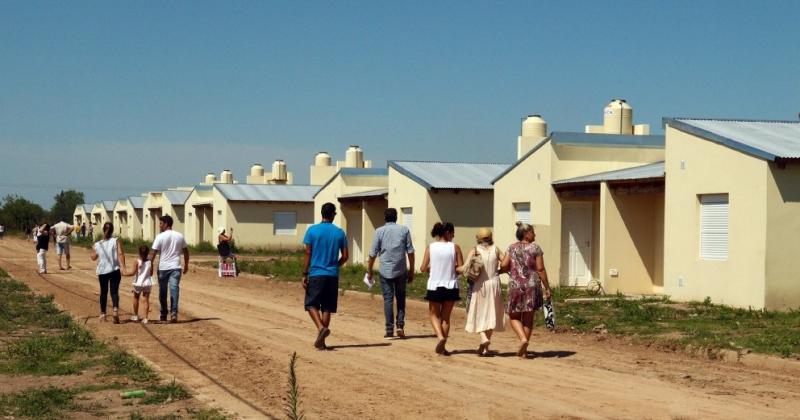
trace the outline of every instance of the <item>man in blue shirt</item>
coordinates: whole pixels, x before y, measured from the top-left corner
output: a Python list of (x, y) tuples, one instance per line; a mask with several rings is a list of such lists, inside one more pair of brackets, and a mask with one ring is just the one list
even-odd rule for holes
[[(397, 301), (397, 316), (396, 321), (397, 337), (404, 338), (404, 321), (406, 301), (406, 284), (412, 282), (414, 278), (414, 250), (409, 229), (405, 226), (396, 224), (397, 220), (397, 210), (393, 208), (387, 208), (384, 213), (385, 225), (376, 230), (369, 254), (367, 276), (372, 281), (373, 269), (376, 258), (380, 258), (380, 274), (384, 303), (386, 333), (383, 338), (390, 339), (394, 337), (395, 321), (393, 311), (393, 307), (395, 296)], [(408, 257), (408, 264), (405, 263)]]
[(305, 307), (318, 330), (318, 336), (313, 345), (318, 349), (322, 350), (326, 349), (325, 339), (331, 333), (329, 329), (331, 314), (337, 312), (339, 269), (349, 258), (346, 235), (343, 230), (332, 223), (336, 213), (336, 206), (328, 201), (321, 209), (322, 222), (309, 227), (305, 235), (303, 242), (305, 246), (305, 261), (302, 281), (305, 292)]

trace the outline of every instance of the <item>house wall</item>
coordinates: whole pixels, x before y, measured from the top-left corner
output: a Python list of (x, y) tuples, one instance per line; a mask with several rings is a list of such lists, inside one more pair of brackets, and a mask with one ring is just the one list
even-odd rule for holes
[(213, 207), (194, 207), (195, 204), (211, 200), (213, 192), (209, 189), (199, 189), (195, 188), (191, 193), (184, 204), (184, 235), (189, 245), (196, 245), (203, 241), (211, 242), (211, 237), (200, 238), (203, 236), (207, 236), (208, 232), (213, 231)]
[(454, 241), (461, 249), (464, 257), (475, 246), (476, 242), (475, 236), (480, 228), (491, 228), (493, 224), (493, 202), (494, 192), (490, 190), (462, 190), (458, 191), (448, 190), (441, 190), (437, 191), (428, 191), (430, 202), (428, 217), (428, 233), (436, 221), (452, 222), (455, 228), (455, 236)]
[(122, 238), (128, 238), (128, 221), (129, 219), (126, 207), (118, 203), (115, 207), (113, 214), (113, 221), (115, 233), (115, 236), (118, 236)]
[[(303, 203), (249, 202), (226, 202), (224, 216), (227, 221), (224, 226), (229, 230), (233, 227), (234, 240), (237, 246), (249, 248), (259, 248), (289, 250), (301, 249), (303, 238), (307, 229), (313, 222), (313, 206), (311, 202)], [(295, 235), (274, 235), (274, 212), (295, 212), (297, 216), (297, 226)], [(214, 226), (214, 235), (216, 236), (216, 229), (222, 224)], [(213, 242), (217, 244), (216, 237)]]
[(185, 206), (183, 205), (174, 205), (170, 202), (168, 200), (164, 199), (162, 203), (162, 214), (172, 216), (173, 220), (173, 230), (185, 234), (186, 231), (185, 226), (185, 217), (186, 219)]
[(427, 190), (416, 182), (390, 167), (388, 175), (388, 207), (396, 208), (398, 212), (398, 223), (404, 224), (402, 208), (409, 207), (413, 209), (414, 222), (410, 230), (413, 245), (421, 257), (415, 259), (415, 270), (419, 270), (424, 250), (430, 241), (430, 231), (434, 222), (430, 219), (432, 210), (428, 210), (431, 205)]
[[(658, 197), (663, 197), (663, 193), (643, 194), (624, 194), (609, 188), (605, 182), (601, 184), (601, 206), (600, 235), (603, 240), (600, 243), (600, 267), (598, 273), (606, 293), (652, 294), (657, 281), (657, 271), (663, 264), (658, 261), (663, 261), (663, 255), (657, 252), (661, 247), (657, 246), (662, 229), (658, 228), (657, 220), (661, 218), (658, 214), (663, 214), (663, 201)], [(613, 276), (608, 272), (613, 269), (617, 270), (618, 276)]]
[(592, 174), (628, 168), (642, 165), (648, 163), (663, 161), (665, 157), (665, 151), (661, 148), (605, 147), (595, 147), (556, 145), (553, 149), (555, 159), (552, 176), (553, 180), (562, 180)]
[[(666, 184), (664, 219), (664, 293), (678, 300), (702, 300), (709, 296), (714, 302), (743, 307), (763, 308), (765, 304), (765, 256), (767, 249), (767, 185), (768, 167), (766, 162), (726, 147), (667, 126), (666, 131)], [(729, 240), (728, 259), (724, 261), (701, 260), (699, 256), (699, 217), (700, 207), (698, 194), (729, 193)]]
[(159, 223), (158, 219), (162, 214), (163, 198), (161, 192), (151, 192), (146, 195), (143, 206), (143, 212), (144, 216), (143, 223), (143, 239), (147, 241), (152, 241), (159, 232), (158, 223)]
[(128, 234), (127, 238), (134, 239), (138, 239), (142, 238), (143, 234), (142, 228), (143, 216), (143, 209), (134, 209), (129, 204), (129, 209), (133, 210), (129, 211)]
[[(324, 203), (329, 202), (334, 204), (339, 208), (338, 197), (343, 195), (369, 191), (387, 187), (388, 181), (387, 176), (343, 176), (339, 173), (334, 180), (323, 189), (318, 192), (314, 199), (314, 209), (313, 211), (315, 223), (321, 223), (321, 208)], [(340, 224), (341, 220), (333, 222), (343, 229), (346, 229), (346, 223)]]
[(765, 305), (767, 309), (776, 310), (795, 309), (800, 307), (800, 247), (798, 247), (798, 232), (800, 232), (800, 163), (791, 162), (780, 168), (776, 163), (769, 163), (767, 173), (767, 211), (766, 280)]

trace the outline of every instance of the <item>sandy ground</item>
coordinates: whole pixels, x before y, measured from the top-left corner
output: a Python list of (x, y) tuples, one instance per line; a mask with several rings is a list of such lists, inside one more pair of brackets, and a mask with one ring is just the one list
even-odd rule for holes
[[(245, 274), (237, 279), (217, 279), (215, 270), (193, 267), (181, 283), (181, 322), (175, 324), (101, 323), (96, 320), (98, 287), (93, 264), (84, 249), (73, 248), (73, 270), (59, 272), (55, 252), (49, 252), (50, 275), (36, 274), (33, 245), (10, 237), (0, 243), (0, 266), (38, 291), (54, 294), (57, 302), (104, 339), (113, 340), (150, 362), (167, 377), (175, 377), (189, 386), (201, 400), (245, 418), (282, 418), (290, 353), (297, 351), (302, 407), (309, 418), (463, 418), (468, 419), (565, 418), (800, 418), (800, 369), (787, 363), (758, 368), (661, 351), (612, 337), (534, 332), (532, 349), (537, 357), (524, 361), (514, 356), (515, 340), (511, 332), (497, 333), (491, 346), (500, 353), (492, 358), (476, 358), (477, 336), (464, 334), (464, 310), (455, 310), (449, 347), (453, 356), (436, 356), (424, 302), (409, 302), (405, 340), (383, 340), (382, 298), (348, 291), (339, 300), (339, 313), (334, 316), (328, 341), (331, 351), (316, 351), (311, 345), (316, 332), (302, 307), (303, 290), (299, 284), (271, 281)], [(122, 309), (130, 311), (129, 278), (123, 278)], [(150, 318), (158, 318), (155, 308)], [(150, 302), (157, 308), (157, 297)]]

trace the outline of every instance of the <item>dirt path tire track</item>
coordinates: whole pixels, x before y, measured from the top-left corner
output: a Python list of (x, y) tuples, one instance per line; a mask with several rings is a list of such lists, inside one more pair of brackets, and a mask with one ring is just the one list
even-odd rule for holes
[[(431, 418), (520, 418), (524, 417), (565, 418), (788, 418), (800, 416), (800, 385), (796, 371), (757, 369), (658, 351), (613, 338), (597, 341), (595, 337), (535, 332), (533, 347), (540, 357), (525, 362), (510, 356), (515, 340), (510, 332), (498, 333), (492, 345), (504, 357), (478, 358), (474, 355), (477, 338), (463, 333), (463, 311), (455, 313), (449, 347), (457, 353), (450, 357), (434, 356), (424, 302), (409, 302), (406, 331), (417, 339), (382, 341), (383, 323), (381, 297), (347, 291), (340, 300), (340, 313), (335, 316), (329, 341), (335, 350), (322, 353), (311, 348), (314, 332), (302, 308), (302, 290), (298, 284), (270, 281), (249, 274), (234, 280), (219, 280), (212, 269), (193, 268), (181, 285), (182, 320), (203, 319), (176, 325), (102, 324), (96, 321), (96, 278), (86, 250), (73, 248), (73, 271), (50, 274), (38, 279), (32, 246), (17, 240), (0, 241), (0, 265), (41, 292), (54, 294), (57, 302), (78, 317), (88, 317), (87, 325), (102, 337), (111, 339), (141, 355), (168, 375), (177, 377), (195, 390), (202, 398), (246, 418), (281, 417), (289, 354), (296, 350), (303, 407), (310, 418)], [(131, 307), (128, 287), (121, 287), (122, 309)], [(58, 267), (51, 254), (51, 267)], [(157, 298), (150, 301), (157, 308)]]

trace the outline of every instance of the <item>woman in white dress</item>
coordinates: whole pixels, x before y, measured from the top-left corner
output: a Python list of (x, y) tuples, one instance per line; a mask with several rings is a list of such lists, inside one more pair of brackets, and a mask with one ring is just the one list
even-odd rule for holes
[(465, 261), (469, 264), (475, 254), (479, 255), (482, 261), (479, 277), (474, 282), (472, 296), (468, 311), (465, 330), (469, 333), (479, 333), (481, 338), (477, 353), (480, 358), (491, 355), (489, 348), (493, 331), (504, 331), (504, 318), (505, 308), (503, 304), (501, 286), (499, 275), (503, 254), (493, 243), (491, 230), (487, 228), (481, 228), (476, 235), (477, 245), (470, 252)]

